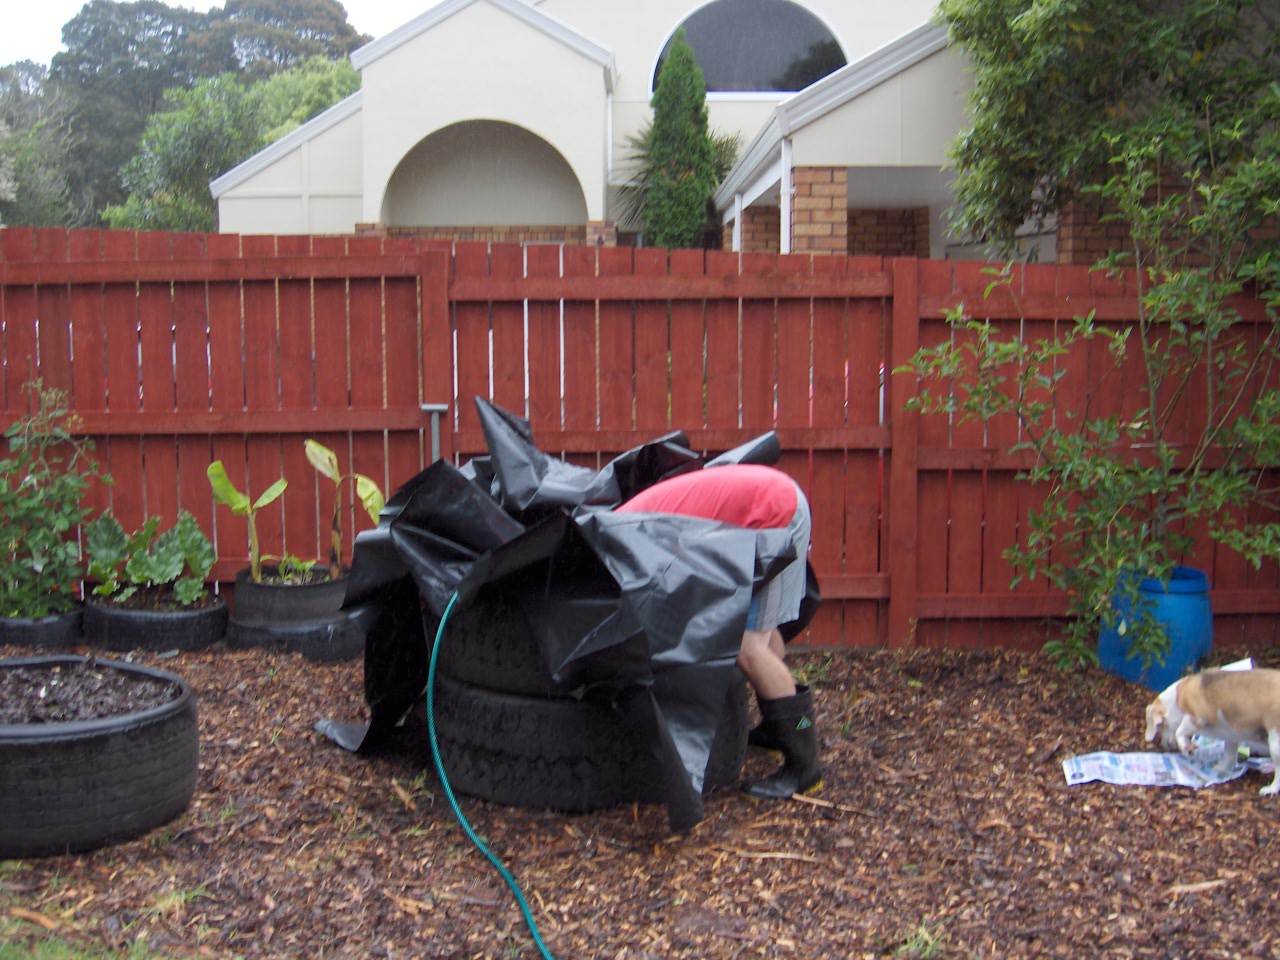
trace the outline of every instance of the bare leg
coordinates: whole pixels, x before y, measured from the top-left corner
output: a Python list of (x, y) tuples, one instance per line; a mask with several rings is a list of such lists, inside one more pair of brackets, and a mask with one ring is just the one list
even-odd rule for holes
[(744, 632), (742, 644), (736, 662), (754, 688), (758, 699), (769, 700), (792, 696), (796, 693), (796, 686), (783, 658), (784, 646), (780, 633), (776, 629), (767, 632), (750, 630)]

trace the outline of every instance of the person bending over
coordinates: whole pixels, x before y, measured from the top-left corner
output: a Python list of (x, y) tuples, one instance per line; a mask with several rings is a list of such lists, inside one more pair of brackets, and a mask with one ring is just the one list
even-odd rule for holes
[(617, 512), (665, 513), (699, 517), (754, 529), (787, 529), (798, 557), (765, 585), (752, 599), (737, 663), (756, 693), (762, 720), (750, 733), (750, 743), (782, 751), (784, 765), (771, 776), (742, 785), (743, 793), (755, 798), (780, 799), (819, 789), (823, 770), (819, 764), (811, 689), (796, 684), (784, 660), (785, 645), (778, 626), (798, 619), (806, 584), (805, 569), (811, 530), (810, 507), (800, 487), (785, 473), (773, 467), (743, 464), (709, 467), (655, 483), (618, 507)]

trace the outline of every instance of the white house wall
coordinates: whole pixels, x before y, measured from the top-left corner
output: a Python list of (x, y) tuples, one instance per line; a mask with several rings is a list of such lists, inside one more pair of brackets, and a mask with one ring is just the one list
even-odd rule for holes
[(589, 219), (603, 219), (604, 173), (602, 158), (606, 136), (607, 100), (602, 67), (538, 30), (518, 21), (486, 2), (473, 4), (366, 66), (362, 72), (364, 112), (364, 220), (375, 221), (381, 217), (383, 199), (394, 171), (404, 157), (424, 138), (453, 124), (474, 119), (500, 120), (528, 129), (556, 149), (576, 174), (587, 202)]
[[(706, 0), (536, 0), (533, 6), (612, 50), (619, 72), (613, 100), (613, 137), (609, 161), (612, 182), (623, 182), (627, 177), (628, 136), (638, 132), (651, 117), (651, 82), (658, 55), (675, 29), (695, 11), (706, 5)], [(796, 0), (830, 29), (851, 62), (881, 47), (932, 17), (936, 6), (935, 0), (899, 0), (893, 4), (872, 0)], [(712, 94), (708, 98), (709, 125), (716, 134), (740, 134), (743, 146), (771, 116), (774, 106), (788, 94)]]
[(846, 166), (850, 167), (923, 166), (938, 169), (947, 164), (947, 150), (957, 131), (956, 120), (964, 112), (969, 85), (961, 57), (949, 47), (866, 92), (841, 108), (811, 122), (793, 136), (793, 158), (796, 166)]
[[(385, 222), (385, 204), (397, 168), (431, 135), (471, 120), (495, 120), (526, 129), (556, 151), (578, 182), (590, 220), (608, 220), (607, 187), (626, 180), (627, 139), (651, 118), (651, 81), (658, 54), (676, 26), (705, 4), (702, 0), (534, 0), (529, 5), (613, 56), (615, 82), (609, 92), (601, 61), (487, 0), (479, 0), (363, 64), (360, 109), (268, 165), (252, 160), (220, 179), (220, 230), (240, 232), (351, 232), (359, 222)], [(794, 164), (822, 166), (941, 165), (964, 104), (958, 57), (937, 56), (813, 123), (795, 142)], [(937, 0), (795, 0), (829, 27), (852, 63), (932, 20)], [(744, 148), (769, 120), (786, 94), (711, 94), (708, 99), (711, 129), (719, 133), (740, 133)], [(454, 171), (449, 182), (462, 195), (469, 184)], [(509, 169), (512, 184), (536, 174)], [(494, 222), (518, 222), (504, 214)]]
[(303, 234), (350, 233), (361, 215), (363, 196), (362, 169), (362, 126), (361, 113), (357, 111), (313, 137), (303, 141), (245, 181), (219, 196), (219, 228), (222, 232), (249, 234)]

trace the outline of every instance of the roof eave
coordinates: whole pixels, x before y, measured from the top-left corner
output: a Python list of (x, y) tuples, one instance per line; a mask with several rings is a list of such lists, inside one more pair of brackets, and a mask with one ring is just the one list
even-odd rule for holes
[(742, 159), (728, 175), (714, 197), (717, 209), (723, 211), (732, 206), (736, 193), (744, 192), (744, 186), (756, 180), (763, 169), (773, 164), (780, 152), (782, 140), (945, 48), (949, 41), (945, 25), (927, 22), (862, 58), (832, 73), (778, 104), (770, 119), (752, 141)]

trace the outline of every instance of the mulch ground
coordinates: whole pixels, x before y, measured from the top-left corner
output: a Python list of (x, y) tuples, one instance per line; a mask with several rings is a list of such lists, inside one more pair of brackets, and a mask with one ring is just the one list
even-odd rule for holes
[[(669, 836), (663, 807), (639, 806), (581, 816), (526, 810), (460, 797), (464, 813), (521, 887), (549, 952), (557, 958), (916, 957), (1280, 957), (1276, 797), (1259, 797), (1256, 773), (1206, 791), (1065, 784), (1060, 762), (1076, 752), (1144, 749), (1142, 713), (1150, 692), (1098, 671), (1068, 677), (1034, 653), (910, 651), (805, 652), (791, 659), (814, 682), (827, 778), (819, 801), (755, 805), (726, 790), (708, 798), (706, 819), (687, 835)], [(100, 952), (146, 941), (160, 956), (531, 958), (540, 955), (512, 893), (458, 827), (420, 742), (404, 753), (369, 760), (342, 751), (312, 730), (318, 719), (363, 720), (361, 664), (319, 665), (289, 654), (214, 650), (137, 660), (183, 674), (198, 692), (202, 751), (198, 789), (189, 810), (166, 828), (95, 853), (0, 864), (0, 930), (32, 944), (53, 934)], [(1280, 651), (1219, 651), (1222, 663), (1247, 654), (1275, 666)], [(765, 773), (776, 759), (753, 750), (747, 775)], [(3, 657), (30, 652), (0, 647)]]

